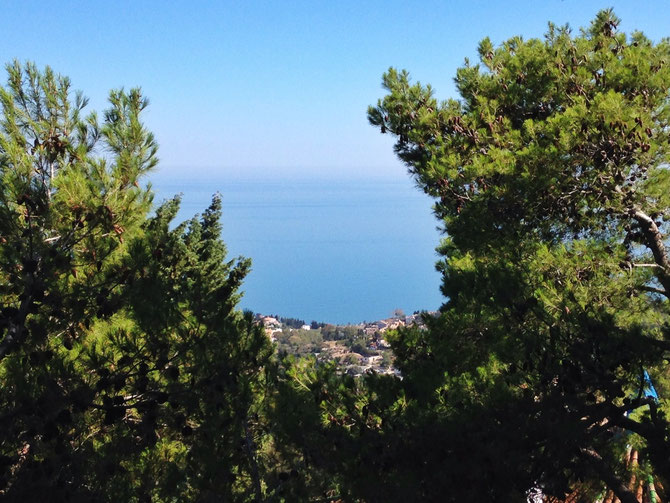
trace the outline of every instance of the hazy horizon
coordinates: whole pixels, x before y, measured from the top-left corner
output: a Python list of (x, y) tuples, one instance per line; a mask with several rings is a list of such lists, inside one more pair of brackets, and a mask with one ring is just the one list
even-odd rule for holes
[(398, 307), (409, 313), (418, 310), (436, 310), (444, 300), (439, 292), (440, 276), (434, 266), (438, 258), (435, 249), (441, 237), (431, 210), (432, 200), (416, 189), (409, 177), (383, 178), (340, 177), (327, 179), (299, 178), (235, 179), (224, 174), (208, 177), (177, 178), (168, 176), (151, 176), (158, 203), (178, 193), (182, 193), (182, 205), (176, 221), (183, 221), (203, 212), (216, 192), (221, 193), (223, 237), (229, 252), (228, 260), (239, 255), (252, 258), (252, 270), (243, 283), (241, 307), (257, 312), (337, 324), (356, 323), (386, 318)]

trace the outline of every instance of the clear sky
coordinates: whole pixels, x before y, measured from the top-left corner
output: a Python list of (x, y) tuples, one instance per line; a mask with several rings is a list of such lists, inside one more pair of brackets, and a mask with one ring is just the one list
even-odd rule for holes
[(543, 35), (548, 20), (578, 28), (587, 24), (600, 8), (612, 6), (623, 21), (622, 30), (640, 29), (656, 41), (670, 34), (670, 2), (641, 0), (598, 2), (581, 0), (485, 1), (335, 1), (165, 1), (64, 1), (2, 0), (0, 60), (31, 60), (70, 76), (74, 86), (91, 98), (92, 107), (102, 109), (109, 88), (141, 86), (152, 102), (145, 121), (158, 137), (163, 174), (178, 171), (196, 173), (214, 169), (233, 175), (401, 175), (404, 171), (392, 154), (392, 139), (381, 135), (366, 123), (366, 107), (381, 97), (380, 76), (390, 66), (408, 69), (415, 79), (432, 84), (440, 98), (454, 97), (453, 76), (466, 55), (473, 59), (478, 41), (488, 34), (496, 44), (517, 33), (527, 38)]

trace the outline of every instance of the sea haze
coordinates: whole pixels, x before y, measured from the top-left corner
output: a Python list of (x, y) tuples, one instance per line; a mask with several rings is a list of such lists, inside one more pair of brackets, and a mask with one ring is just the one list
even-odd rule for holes
[(177, 193), (182, 193), (182, 206), (177, 220), (181, 221), (203, 212), (216, 192), (221, 193), (223, 204), (223, 237), (231, 257), (242, 255), (253, 259), (252, 271), (243, 284), (244, 295), (240, 307), (257, 312), (341, 324), (375, 320), (388, 317), (394, 309), (400, 308), (408, 313), (418, 310), (436, 310), (443, 301), (439, 288), (440, 278), (434, 267), (437, 257), (435, 250), (440, 238), (430, 199), (416, 188), (410, 178), (378, 179), (300, 179), (248, 180), (212, 175), (187, 177), (183, 174), (157, 172), (151, 176), (157, 204)]

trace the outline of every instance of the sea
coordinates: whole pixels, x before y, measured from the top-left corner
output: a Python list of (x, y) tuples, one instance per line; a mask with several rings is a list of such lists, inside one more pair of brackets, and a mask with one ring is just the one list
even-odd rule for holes
[(252, 270), (244, 282), (240, 307), (259, 313), (334, 324), (351, 324), (388, 318), (398, 308), (409, 314), (421, 310), (437, 310), (444, 300), (439, 290), (440, 276), (434, 267), (438, 258), (435, 249), (442, 237), (432, 210), (432, 200), (418, 189), (410, 178), (375, 178), (347, 177), (318, 179), (297, 176), (247, 179), (219, 174), (189, 175), (184, 172), (158, 173), (150, 176), (157, 203), (179, 193), (183, 198), (177, 221), (187, 220), (206, 209), (215, 193), (221, 193), (223, 210), (223, 239), (227, 245), (229, 257), (243, 256), (252, 258)]

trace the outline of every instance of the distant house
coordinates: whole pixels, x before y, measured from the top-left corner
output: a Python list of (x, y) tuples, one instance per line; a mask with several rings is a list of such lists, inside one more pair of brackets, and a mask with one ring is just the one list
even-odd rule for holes
[(388, 322), (387, 329), (396, 329), (400, 327), (401, 326), (405, 326), (405, 322), (403, 320), (395, 319)]
[(311, 330), (311, 325), (305, 324), (300, 327), (303, 330)]
[(265, 316), (261, 318), (263, 325), (266, 329), (279, 329), (281, 328), (281, 324), (276, 318), (268, 316)]

